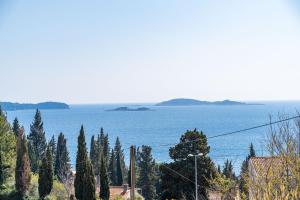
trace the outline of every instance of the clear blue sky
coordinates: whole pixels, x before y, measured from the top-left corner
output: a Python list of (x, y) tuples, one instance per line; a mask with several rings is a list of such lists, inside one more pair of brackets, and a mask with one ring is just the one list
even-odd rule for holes
[(51, 100), (73, 103), (153, 102), (179, 97), (186, 97), (207, 100), (231, 99), (236, 100), (295, 100), (300, 98), (300, 4), (295, 0), (250, 0), (246, 1), (192, 0), (173, 0), (129, 1), (97, 0), (93, 1), (57, 0), (46, 1), (20, 0), (0, 0), (0, 101), (35, 102)]

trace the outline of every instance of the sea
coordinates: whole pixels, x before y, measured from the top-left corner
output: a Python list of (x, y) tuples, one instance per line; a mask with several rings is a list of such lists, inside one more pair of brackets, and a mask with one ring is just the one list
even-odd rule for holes
[[(234, 171), (238, 174), (242, 163), (249, 151), (249, 144), (253, 143), (257, 156), (262, 156), (269, 155), (265, 148), (269, 128), (268, 126), (219, 137), (211, 138), (211, 137), (265, 124), (270, 122), (270, 118), (275, 121), (279, 115), (293, 116), (297, 115), (297, 110), (300, 110), (300, 101), (276, 101), (271, 102), (258, 102), (264, 105), (249, 105), (219, 106), (214, 105), (192, 106), (156, 106), (152, 104), (108, 104), (86, 105), (70, 105), (70, 109), (62, 110), (41, 110), (42, 118), (47, 139), (49, 140), (54, 135), (57, 139), (58, 133), (63, 132), (66, 138), (71, 160), (71, 164), (74, 169), (75, 165), (77, 148), (77, 139), (81, 125), (83, 125), (85, 131), (87, 147), (89, 149), (91, 139), (92, 135), (97, 135), (102, 127), (109, 136), (110, 147), (113, 148), (116, 138), (119, 137), (125, 154), (126, 163), (129, 163), (129, 149), (131, 145), (139, 146), (144, 145), (148, 145), (152, 147), (152, 153), (156, 162), (171, 162), (169, 155), (169, 148), (178, 143), (181, 136), (185, 131), (196, 129), (204, 132), (208, 138), (208, 143), (210, 147), (210, 151), (209, 155), (216, 164), (222, 166), (227, 159), (232, 161), (234, 167)], [(7, 111), (7, 119), (12, 123), (16, 116), (24, 127), (26, 134), (29, 134), (30, 128), (36, 110), (20, 110), (16, 111)], [(151, 109), (147, 111), (108, 111), (108, 110), (125, 106), (133, 108), (146, 107)]]

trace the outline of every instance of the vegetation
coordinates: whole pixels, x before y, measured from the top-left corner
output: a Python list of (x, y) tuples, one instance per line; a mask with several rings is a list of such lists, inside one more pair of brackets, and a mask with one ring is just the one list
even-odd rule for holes
[[(215, 176), (215, 172), (214, 165), (208, 155), (210, 148), (207, 144), (207, 138), (203, 133), (196, 130), (188, 131), (182, 135), (178, 144), (170, 148), (169, 153), (170, 157), (175, 161), (167, 164), (161, 165), (160, 169), (161, 171), (161, 179), (162, 199), (195, 199), (195, 192), (194, 190), (195, 186), (193, 181), (190, 181), (195, 179), (194, 172), (195, 167), (194, 164), (194, 157), (189, 157), (189, 154), (197, 155), (202, 152), (202, 156), (197, 157), (198, 182), (201, 183), (198, 190), (199, 197), (203, 198), (207, 198), (207, 193), (206, 188), (210, 187), (210, 180)], [(177, 174), (174, 173), (175, 170)]]
[(139, 169), (139, 177), (136, 185), (142, 189), (142, 195), (145, 199), (146, 200), (151, 200), (155, 198), (156, 197), (155, 184), (156, 179), (155, 174), (155, 162), (153, 158), (151, 153), (152, 149), (150, 146), (143, 146), (138, 150), (137, 157), (137, 165)]
[(70, 162), (69, 153), (67, 149), (67, 141), (64, 136), (63, 133), (60, 133), (58, 137), (55, 155), (56, 155), (54, 169), (54, 174), (62, 181), (66, 179), (68, 174), (69, 174), (71, 169)]
[(42, 161), (39, 171), (38, 186), (39, 196), (41, 199), (45, 199), (46, 196), (49, 195), (52, 189), (53, 185), (53, 167), (52, 150), (50, 146), (48, 144), (46, 152)]
[(125, 168), (124, 156), (120, 141), (118, 137), (117, 137), (114, 149), (116, 158), (116, 181), (115, 181), (117, 186), (121, 186), (123, 184)]
[(16, 134), (17, 136), (18, 134), (17, 145), (17, 157), (16, 161), (15, 178), (15, 189), (19, 196), (19, 197), (23, 198), (28, 190), (29, 188), (30, 181), (31, 177), (30, 164), (27, 145), (27, 140), (25, 136), (24, 129), (25, 128), (20, 128)]
[(95, 196), (95, 182), (94, 175), (91, 162), (90, 161), (88, 157), (86, 146), (85, 137), (83, 126), (81, 126), (80, 133), (78, 137), (78, 144), (77, 148), (78, 148), (76, 160), (76, 175), (74, 184), (75, 188), (75, 195), (78, 200), (92, 200), (96, 199)]
[(39, 110), (36, 110), (36, 114), (35, 114), (33, 123), (30, 127), (30, 134), (28, 135), (29, 147), (29, 155), (31, 163), (31, 169), (34, 173), (38, 172), (39, 166), (43, 157), (43, 155), (46, 149), (46, 141), (41, 114)]
[(109, 182), (107, 170), (107, 165), (105, 160), (103, 156), (101, 159), (100, 172), (100, 199), (105, 200), (109, 200), (110, 193), (109, 188)]

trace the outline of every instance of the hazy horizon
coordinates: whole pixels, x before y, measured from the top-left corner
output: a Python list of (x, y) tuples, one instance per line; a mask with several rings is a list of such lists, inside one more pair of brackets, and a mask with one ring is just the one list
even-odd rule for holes
[(26, 1), (0, 1), (0, 66), (1, 70), (0, 89), (0, 101), (27, 102), (61, 101), (71, 104), (83, 104), (149, 102), (158, 102), (175, 98), (189, 98), (212, 101), (228, 99), (238, 101), (300, 100), (300, 94), (296, 88), (299, 81), (300, 67), (299, 53), (300, 49), (300, 4), (294, 0), (244, 1), (230, 0), (225, 2), (215, 1), (206, 1), (154, 0), (150, 2), (140, 1), (93, 1), (83, 2), (75, 0), (71, 2), (54, 0), (47, 2), (30, 0)]

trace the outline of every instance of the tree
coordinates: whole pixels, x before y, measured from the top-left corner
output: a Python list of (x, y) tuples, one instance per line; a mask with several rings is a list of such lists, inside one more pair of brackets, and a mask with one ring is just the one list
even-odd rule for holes
[(96, 142), (94, 138), (94, 134), (91, 138), (90, 149), (90, 159), (94, 170), (96, 169), (97, 159), (97, 154), (96, 150), (97, 152)]
[(107, 165), (104, 157), (101, 158), (100, 173), (100, 199), (105, 200), (109, 200), (110, 193), (109, 188), (109, 182), (107, 172)]
[(116, 158), (116, 184), (117, 186), (121, 186), (123, 183), (124, 178), (123, 176), (125, 169), (124, 171), (125, 164), (124, 160), (124, 156), (120, 141), (118, 137), (117, 137), (114, 149)]
[(40, 167), (39, 174), (38, 182), (39, 186), (38, 187), (39, 195), (41, 199), (45, 199), (46, 196), (49, 195), (52, 189), (53, 185), (53, 164), (52, 151), (50, 146), (48, 145), (43, 159)]
[(28, 152), (28, 147), (27, 140), (24, 133), (24, 127), (20, 128), (16, 134), (18, 136), (17, 141), (17, 157), (16, 161), (15, 178), (15, 187), (18, 194), (21, 198), (25, 195), (29, 188), (31, 176), (30, 175), (30, 162)]
[(4, 183), (4, 165), (2, 160), (2, 156), (1, 147), (0, 145), (0, 189), (1, 187)]
[(105, 161), (108, 165), (109, 155), (110, 150), (109, 147), (109, 143), (108, 134), (106, 134), (103, 139), (103, 151), (102, 153), (105, 159)]
[(226, 178), (234, 180), (235, 178), (236, 180), (236, 177), (233, 171), (233, 168), (232, 161), (230, 161), (227, 159), (224, 164), (223, 173), (223, 174)]
[(111, 154), (109, 162), (109, 169), (108, 167), (110, 181), (111, 185), (114, 185), (112, 186), (116, 185), (116, 171), (115, 162), (116, 162), (115, 158), (115, 154), (113, 148), (111, 151)]
[(75, 195), (78, 200), (94, 200), (95, 198), (95, 180), (93, 172), (91, 163), (88, 157), (86, 146), (85, 137), (83, 126), (81, 126), (80, 133), (78, 137), (77, 153), (76, 160), (76, 175), (74, 183), (75, 187)]
[(2, 166), (0, 172), (1, 170), (2, 176), (1, 174), (2, 179), (2, 183), (6, 183), (8, 177), (10, 177), (14, 172), (14, 168), (16, 160), (16, 138), (7, 119), (5, 114), (0, 107), (0, 145), (1, 149), (0, 150)]
[(253, 144), (251, 143), (249, 147), (249, 153), (245, 160), (243, 162), (241, 168), (241, 170), (239, 184), (240, 193), (247, 198), (249, 198), (249, 190), (247, 182), (249, 178), (249, 172), (248, 168), (249, 160), (251, 157), (255, 157), (256, 155)]
[(183, 178), (177, 174), (174, 174), (174, 170), (190, 180), (194, 180), (195, 176), (194, 175), (194, 157), (190, 157), (187, 155), (191, 154), (195, 155), (201, 153), (203, 155), (197, 158), (198, 176), (198, 182), (202, 184), (199, 187), (198, 192), (199, 196), (203, 198), (207, 198), (206, 189), (210, 186), (209, 182), (215, 175), (215, 168), (213, 163), (208, 155), (210, 148), (207, 144), (207, 139), (203, 132), (198, 132), (196, 129), (192, 131), (188, 131), (182, 135), (178, 144), (170, 148), (169, 153), (170, 157), (175, 161), (168, 164), (164, 164), (160, 165), (162, 194), (162, 199), (172, 199), (170, 198), (180, 199), (184, 198), (191, 199), (195, 199), (194, 183)]
[(44, 131), (43, 124), (40, 111), (37, 108), (34, 118), (34, 120), (31, 126), (30, 127), (30, 133), (28, 137), (28, 141), (29, 141), (31, 150), (29, 155), (30, 157), (32, 170), (33, 172), (37, 172), (38, 171), (39, 163), (41, 162), (42, 158), (47, 146), (46, 143), (45, 133)]
[(54, 174), (59, 177), (60, 181), (65, 180), (67, 176), (70, 171), (71, 166), (70, 165), (70, 160), (69, 153), (67, 149), (67, 143), (66, 145), (67, 140), (65, 138), (63, 133), (61, 132), (58, 137), (57, 145), (56, 150), (55, 167)]
[(51, 148), (52, 158), (55, 159), (56, 157), (56, 143), (54, 135), (53, 135), (50, 141), (49, 142), (50, 150)]
[(137, 165), (139, 169), (139, 177), (137, 183), (137, 184), (142, 190), (142, 194), (145, 199), (146, 200), (150, 200), (154, 199), (156, 195), (155, 188), (155, 162), (152, 156), (151, 152), (152, 150), (150, 146), (144, 146), (144, 144), (141, 148), (141, 151), (138, 151), (137, 161)]
[(19, 134), (20, 129), (20, 125), (18, 120), (17, 117), (16, 117), (13, 122), (13, 128), (12, 128), (15, 135), (17, 137), (18, 132)]

